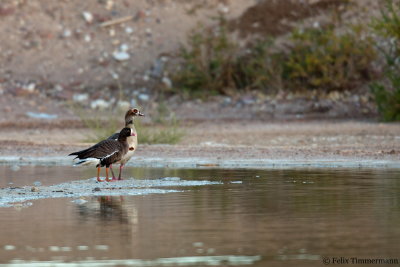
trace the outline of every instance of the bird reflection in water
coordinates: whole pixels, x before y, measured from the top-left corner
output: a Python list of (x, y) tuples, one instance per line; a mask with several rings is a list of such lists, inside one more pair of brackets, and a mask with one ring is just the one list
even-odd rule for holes
[(114, 222), (121, 224), (137, 224), (137, 211), (135, 207), (130, 202), (128, 206), (125, 201), (123, 196), (101, 196), (99, 197), (93, 198), (86, 203), (82, 205), (77, 205), (79, 216), (80, 214), (81, 219), (86, 221), (87, 219), (92, 218), (98, 219), (102, 221), (106, 221), (107, 223)]

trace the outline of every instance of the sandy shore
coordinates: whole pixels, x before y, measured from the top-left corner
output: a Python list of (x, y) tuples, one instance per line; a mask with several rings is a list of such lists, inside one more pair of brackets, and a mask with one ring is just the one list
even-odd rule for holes
[[(131, 166), (185, 166), (189, 167), (207, 165), (225, 166), (229, 167), (229, 161), (234, 165), (241, 162), (250, 166), (268, 164), (272, 165), (289, 164), (288, 166), (305, 165), (340, 166), (398, 166), (400, 162), (400, 124), (396, 123), (390, 124), (371, 122), (349, 121), (281, 122), (273, 122), (248, 121), (244, 122), (210, 122), (192, 123), (183, 127), (186, 135), (178, 145), (152, 145), (140, 144), (134, 157), (131, 161)], [(74, 151), (90, 146), (91, 144), (82, 142), (87, 134), (89, 129), (54, 127), (50, 129), (10, 127), (2, 130), (0, 134), (0, 158), (3, 163), (12, 163), (16, 161), (28, 163), (39, 163), (70, 164), (70, 159), (65, 156)]]

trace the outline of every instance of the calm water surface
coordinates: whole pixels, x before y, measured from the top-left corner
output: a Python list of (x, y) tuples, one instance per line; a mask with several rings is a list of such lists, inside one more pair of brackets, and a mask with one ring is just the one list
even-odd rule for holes
[[(43, 266), (49, 262), (82, 263), (78, 266), (126, 265), (139, 266), (175, 266), (179, 264), (201, 266), (208, 264), (222, 265), (283, 266), (295, 264), (301, 266), (323, 266), (322, 257), (367, 258), (400, 258), (400, 170), (368, 169), (229, 170), (225, 169), (176, 169), (126, 168), (125, 175), (140, 179), (153, 179), (175, 176), (185, 180), (199, 180), (220, 181), (224, 184), (179, 188), (183, 192), (140, 196), (88, 197), (86, 203), (78, 204), (67, 198), (31, 201), (32, 205), (25, 207), (0, 208), (0, 262), (18, 265), (36, 260), (35, 266)], [(0, 166), (0, 187), (30, 185), (39, 180), (44, 186), (93, 177), (95, 169), (63, 167), (20, 167)]]

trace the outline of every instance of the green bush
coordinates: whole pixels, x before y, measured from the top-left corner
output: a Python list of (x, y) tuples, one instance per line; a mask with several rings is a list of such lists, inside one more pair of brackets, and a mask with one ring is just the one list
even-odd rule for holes
[(400, 121), (400, 76), (398, 72), (397, 74), (391, 73), (387, 73), (390, 85), (386, 86), (380, 83), (373, 83), (371, 86), (372, 92), (373, 92), (378, 109), (384, 121)]
[(400, 121), (400, 15), (400, 2), (395, 2), (391, 0), (387, 0), (385, 5), (381, 12), (381, 17), (372, 20), (372, 28), (380, 35), (386, 39), (386, 44), (381, 42), (378, 46), (385, 59), (384, 78), (384, 82), (374, 82), (371, 87), (379, 111), (384, 121)]
[(227, 90), (234, 87), (232, 75), (234, 66), (234, 57), (237, 50), (236, 45), (227, 37), (225, 21), (221, 21), (220, 26), (218, 30), (206, 29), (200, 26), (200, 29), (189, 35), (188, 48), (182, 47), (178, 57), (182, 59), (182, 63), (179, 66), (173, 77), (174, 84), (179, 90), (198, 95), (204, 92), (208, 94), (227, 94)]
[(372, 40), (362, 36), (361, 28), (353, 27), (351, 32), (340, 34), (336, 33), (334, 28), (331, 26), (326, 28), (308, 29), (301, 31), (297, 30), (292, 33), (291, 38), (292, 43), (283, 63), (283, 80), (285, 80), (285, 88), (292, 90), (301, 90), (316, 89), (328, 92), (331, 91), (341, 91), (354, 89), (358, 85), (366, 80), (370, 79), (371, 69), (371, 63), (375, 59), (376, 55)]
[(239, 90), (250, 89), (262, 89), (266, 87), (272, 79), (272, 73), (274, 69), (268, 57), (268, 52), (271, 42), (267, 41), (260, 41), (248, 49), (240, 49), (237, 43), (228, 33), (228, 29), (226, 21), (220, 17), (218, 28), (210, 28), (200, 27), (189, 36), (187, 47), (182, 47), (178, 55), (181, 61), (174, 73), (173, 78), (174, 87), (180, 92), (185, 92), (193, 96), (203, 96), (219, 94), (229, 95)]
[(361, 27), (352, 26), (350, 31), (340, 34), (336, 32), (333, 26), (315, 29), (307, 29), (303, 31), (295, 30), (291, 35), (291, 43), (283, 53), (281, 48), (273, 50), (273, 42), (267, 37), (248, 45), (247, 48), (240, 48), (236, 41), (228, 34), (226, 22), (220, 18), (219, 28), (215, 29), (208, 29), (201, 27), (189, 36), (188, 45), (182, 48), (178, 56), (181, 60), (172, 78), (175, 89), (179, 92), (184, 92), (192, 96), (198, 96), (214, 94), (230, 94), (244, 90), (258, 90), (264, 93), (276, 92), (281, 89), (293, 91), (316, 90), (326, 92), (351, 90), (371, 79), (371, 65), (376, 57), (376, 52), (371, 38), (363, 36)]
[(281, 76), (282, 70), (281, 61), (281, 53), (273, 53), (271, 50), (272, 44), (272, 40), (267, 39), (265, 40), (259, 40), (253, 44), (251, 44), (247, 50), (247, 52), (238, 56), (235, 62), (235, 72), (231, 75), (233, 75), (235, 83), (237, 89), (255, 89), (262, 90), (262, 92), (267, 93), (275, 92), (282, 88), (282, 81)]

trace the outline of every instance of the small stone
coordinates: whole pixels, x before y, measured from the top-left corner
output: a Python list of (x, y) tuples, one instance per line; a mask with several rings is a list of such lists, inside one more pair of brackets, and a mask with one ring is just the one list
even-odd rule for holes
[(71, 30), (67, 29), (66, 28), (63, 32), (62, 37), (67, 38), (71, 37), (72, 33)]
[(223, 99), (223, 103), (224, 105), (228, 105), (232, 103), (232, 98), (230, 97), (224, 97)]
[(91, 40), (91, 36), (88, 34), (87, 33), (84, 37), (84, 41), (86, 42), (90, 42)]
[(143, 102), (145, 102), (149, 101), (150, 97), (148, 94), (139, 94), (138, 97), (139, 100)]
[(74, 102), (79, 102), (81, 103), (87, 101), (89, 99), (89, 95), (85, 93), (83, 94), (74, 94), (72, 99), (73, 99)]
[(227, 14), (225, 13), (229, 13), (229, 7), (225, 5), (221, 4), (218, 6), (218, 8), (219, 12)]
[(114, 29), (110, 29), (109, 31), (109, 35), (112, 37), (115, 36), (115, 30)]
[(137, 102), (136, 99), (131, 99), (130, 103), (132, 107), (136, 107), (137, 106)]
[(126, 27), (125, 29), (125, 33), (130, 34), (134, 32), (134, 29), (130, 27)]
[(26, 112), (26, 115), (31, 118), (40, 119), (47, 119), (52, 120), (50, 119), (55, 119), (59, 116), (56, 114), (41, 113), (31, 112)]
[(19, 165), (13, 165), (9, 168), (13, 171), (19, 171), (21, 169)]
[(130, 105), (131, 104), (127, 101), (119, 101), (117, 105), (118, 108), (124, 110), (125, 110), (129, 109)]
[(86, 11), (82, 12), (83, 17), (87, 23), (92, 23), (93, 21), (93, 15), (89, 12)]
[(36, 86), (35, 83), (30, 83), (22, 87), (23, 90), (30, 92), (34, 92)]
[(114, 71), (110, 71), (110, 73), (113, 79), (118, 80), (119, 79), (119, 75), (115, 72)]
[(337, 91), (333, 91), (329, 93), (327, 97), (331, 100), (336, 101), (340, 99), (340, 95)]
[(56, 246), (49, 246), (49, 251), (56, 252), (60, 251), (60, 247)]
[(119, 51), (126, 52), (129, 48), (130, 47), (126, 44), (121, 44), (119, 49), (121, 50)]
[(39, 188), (38, 188), (34, 186), (31, 188), (31, 192), (39, 192)]
[(95, 192), (98, 192), (102, 190), (98, 187), (96, 187), (92, 190)]
[(112, 54), (114, 59), (118, 61), (124, 61), (129, 59), (130, 57), (129, 53), (122, 51), (116, 51)]
[(149, 28), (148, 27), (145, 31), (148, 36), (151, 36), (152, 34), (152, 30)]
[(74, 200), (70, 202), (72, 202), (79, 205), (85, 204), (87, 201), (88, 203), (88, 201), (82, 198), (78, 198), (80, 199), (76, 199)]
[(157, 59), (154, 63), (151, 70), (151, 74), (152, 76), (157, 78), (162, 76), (164, 70), (165, 62), (160, 58), (161, 59)]
[(97, 99), (93, 101), (92, 101), (90, 105), (92, 109), (105, 109), (109, 108), (110, 105), (111, 104), (103, 99)]
[(242, 97), (239, 101), (240, 102), (244, 105), (251, 105), (256, 103), (256, 99), (254, 97), (250, 96), (246, 96)]
[(171, 79), (167, 78), (169, 77), (164, 76), (162, 79), (162, 81), (165, 85), (167, 88), (172, 88), (172, 83)]
[(57, 84), (54, 86), (54, 90), (60, 92), (61, 90), (62, 92), (64, 88), (59, 84)]
[(204, 244), (201, 242), (195, 242), (191, 245), (193, 245), (193, 247), (203, 247)]
[(7, 251), (14, 250), (17, 248), (15, 246), (11, 245), (6, 245), (2, 248), (5, 248), (3, 249)]

